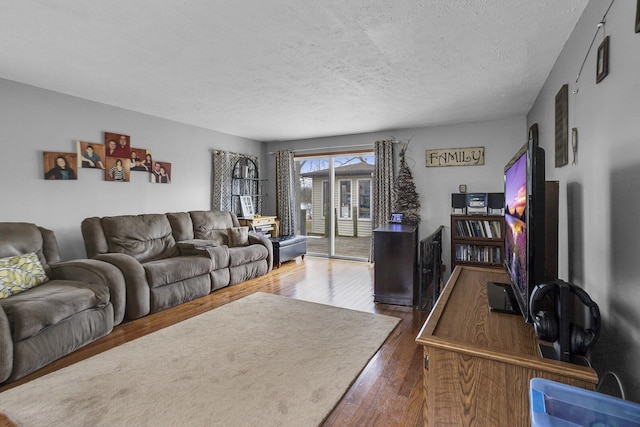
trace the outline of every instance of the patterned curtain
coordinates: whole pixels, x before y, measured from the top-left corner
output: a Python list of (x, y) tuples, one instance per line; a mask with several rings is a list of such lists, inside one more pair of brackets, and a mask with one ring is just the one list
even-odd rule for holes
[[(257, 175), (259, 176), (259, 161), (257, 157), (219, 150), (214, 150), (212, 156), (213, 169), (212, 174), (212, 210), (231, 211), (240, 216), (241, 212), (239, 201), (239, 197), (232, 197), (232, 195), (238, 195), (242, 193), (239, 181), (233, 179), (233, 176), (240, 177), (242, 173), (238, 170), (234, 171), (234, 167), (238, 168), (237, 161), (243, 158), (249, 158), (257, 165), (258, 169)], [(254, 207), (256, 213), (261, 213), (261, 203), (257, 203)]]
[[(376, 141), (374, 145), (375, 165), (373, 181), (373, 202), (372, 231), (387, 223), (390, 217), (393, 204), (394, 190), (394, 182), (393, 141), (388, 140)], [(374, 262), (374, 240), (373, 237), (371, 240), (369, 262)]]
[(279, 150), (276, 155), (277, 214), (281, 222), (281, 226), (280, 231), (281, 235), (296, 235), (297, 225), (296, 193), (295, 188), (296, 185), (294, 163), (294, 153), (289, 150)]

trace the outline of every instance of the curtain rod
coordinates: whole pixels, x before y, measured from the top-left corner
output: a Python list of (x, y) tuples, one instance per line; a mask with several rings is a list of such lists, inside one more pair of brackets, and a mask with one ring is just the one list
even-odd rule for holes
[[(371, 147), (373, 150), (373, 145), (372, 143), (370, 144), (360, 144), (348, 145), (334, 146), (320, 147), (301, 149), (295, 150), (291, 150), (295, 153), (309, 151), (315, 151), (329, 149), (344, 148), (367, 147)], [(395, 139), (391, 141), (395, 144), (400, 142), (402, 141), (395, 140)], [(272, 155), (277, 154), (277, 152), (270, 152), (267, 154)]]

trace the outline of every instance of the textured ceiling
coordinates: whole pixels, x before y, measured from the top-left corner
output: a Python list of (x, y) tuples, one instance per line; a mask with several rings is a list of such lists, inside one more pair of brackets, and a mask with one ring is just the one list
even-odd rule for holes
[(312, 0), (100, 0), (0, 0), (0, 77), (168, 119), (262, 141), (297, 139), (490, 119), (526, 114), (531, 106), (588, 0)]

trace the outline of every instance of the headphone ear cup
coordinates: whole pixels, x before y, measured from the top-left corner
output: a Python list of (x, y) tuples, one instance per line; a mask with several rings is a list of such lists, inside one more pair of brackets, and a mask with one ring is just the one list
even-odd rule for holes
[(594, 331), (590, 329), (585, 331), (581, 326), (571, 323), (570, 328), (570, 343), (572, 355), (573, 354), (585, 356), (587, 353), (595, 342), (596, 335)]
[(553, 313), (546, 311), (540, 311), (535, 315), (534, 322), (534, 328), (536, 335), (540, 340), (552, 342), (558, 340), (558, 325), (556, 317)]
[(549, 297), (553, 295), (557, 287), (553, 281), (549, 283), (541, 284), (536, 285), (531, 294), (529, 303), (529, 307), (536, 336), (541, 340), (552, 342), (558, 339), (558, 324), (555, 314), (547, 309), (552, 308), (549, 302)]

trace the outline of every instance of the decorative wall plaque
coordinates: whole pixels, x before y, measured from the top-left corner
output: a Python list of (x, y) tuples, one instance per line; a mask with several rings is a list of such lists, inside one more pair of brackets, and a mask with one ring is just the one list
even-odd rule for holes
[(459, 166), (469, 166), (484, 165), (484, 147), (467, 147), (465, 148), (458, 148), (442, 149), (426, 150), (426, 167)]
[(564, 84), (555, 96), (555, 167), (562, 167), (568, 163), (568, 84)]

